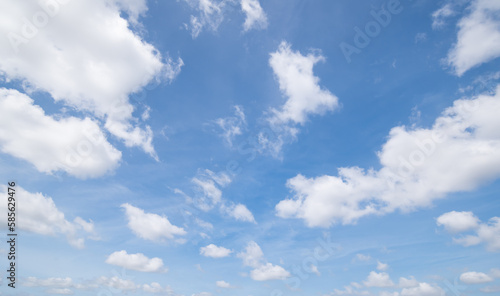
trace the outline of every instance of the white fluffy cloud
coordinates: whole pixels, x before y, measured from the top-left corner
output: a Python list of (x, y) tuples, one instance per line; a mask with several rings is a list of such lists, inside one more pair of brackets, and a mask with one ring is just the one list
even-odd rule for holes
[[(63, 213), (57, 207), (52, 198), (44, 196), (42, 193), (31, 193), (18, 186), (15, 187), (15, 196), (22, 206), (15, 209), (19, 212), (18, 216), (22, 217), (22, 222), (18, 226), (19, 229), (35, 233), (54, 236), (60, 234), (65, 235), (69, 243), (76, 248), (84, 248), (85, 238), (96, 239), (92, 220), (88, 222), (77, 216), (73, 222), (68, 221)], [(7, 203), (0, 203), (0, 212), (7, 213)], [(4, 186), (0, 188), (2, 196), (7, 196), (7, 188)]]
[(363, 282), (366, 287), (390, 287), (394, 286), (394, 284), (387, 273), (383, 272), (378, 273), (374, 271), (372, 271), (367, 278), (367, 280)]
[(186, 231), (182, 228), (171, 224), (167, 217), (151, 213), (146, 213), (141, 209), (127, 203), (120, 206), (125, 209), (125, 211), (128, 221), (128, 226), (134, 234), (143, 239), (154, 241), (160, 241), (166, 239), (174, 239), (176, 236), (185, 235)]
[(39, 171), (50, 174), (58, 171), (62, 171), (79, 178), (88, 178), (101, 176), (117, 167), (122, 154), (112, 146), (106, 139), (97, 122), (88, 118), (82, 119), (74, 117), (56, 118), (46, 115), (42, 108), (34, 104), (33, 100), (26, 95), (14, 90), (0, 88), (0, 109), (4, 113), (0, 118), (0, 150), (13, 156), (31, 162)]
[(497, 16), (500, 12), (500, 2), (493, 0), (473, 0), (469, 8), (470, 13), (461, 19), (458, 24), (459, 29), (456, 43), (448, 54), (447, 60), (450, 66), (454, 68), (456, 74), (460, 76), (470, 69), (494, 59), (500, 56), (500, 21)]
[(471, 212), (459, 212), (454, 211), (443, 214), (437, 220), (437, 225), (444, 226), (446, 230), (452, 233), (464, 232), (478, 227), (479, 219)]
[(254, 216), (246, 206), (242, 204), (235, 204), (228, 206), (224, 206), (222, 209), (227, 212), (227, 214), (235, 219), (240, 221), (247, 222), (256, 223)]
[(232, 252), (232, 250), (222, 247), (217, 246), (213, 244), (211, 244), (200, 248), (200, 254), (207, 257), (217, 258), (221, 258), (229, 256)]
[(486, 249), (493, 252), (500, 250), (500, 217), (493, 217), (486, 223), (482, 222), (470, 212), (457, 212), (453, 211), (444, 214), (439, 217), (436, 223), (445, 227), (445, 229), (452, 233), (460, 233), (468, 231), (472, 231), (475, 233), (454, 238), (454, 242), (466, 246), (471, 246), (483, 243), (486, 245)]
[(303, 125), (307, 120), (310, 115), (318, 114), (321, 115), (327, 112), (335, 109), (338, 105), (338, 98), (328, 90), (323, 88), (319, 84), (319, 78), (313, 74), (313, 68), (315, 64), (326, 59), (322, 55), (315, 53), (311, 53), (304, 55), (297, 51), (293, 51), (290, 44), (283, 41), (276, 52), (271, 53), (269, 63), (278, 81), (280, 89), (287, 99), (283, 106), (278, 109), (271, 109), (268, 120), (275, 135), (273, 139), (263, 133), (259, 133), (259, 141), (263, 150), (268, 151), (275, 156), (279, 155), (282, 146), (285, 142), (295, 138), (298, 132), (296, 125)]
[(126, 269), (134, 270), (144, 272), (164, 272), (168, 271), (164, 267), (163, 260), (157, 257), (151, 259), (147, 257), (141, 253), (133, 254), (129, 254), (124, 250), (120, 250), (122, 251), (117, 251), (109, 255), (105, 262), (109, 264), (118, 266), (122, 267)]
[(121, 10), (128, 12), (132, 22), (147, 9), (144, 1), (91, 0), (81, 1), (20, 1), (10, 0), (0, 2), (0, 9), (3, 13), (3, 20), (0, 24), (0, 30), (6, 34), (0, 34), (0, 70), (7, 79), (22, 81), (26, 91), (44, 91), (49, 93), (54, 100), (83, 112), (90, 112), (103, 122), (107, 130), (115, 136), (123, 140), (126, 146), (138, 146), (156, 158), (152, 142), (152, 132), (149, 126), (139, 127), (132, 114), (134, 107), (129, 101), (129, 95), (140, 90), (154, 79), (172, 80), (179, 72), (183, 61), (175, 63), (169, 58), (163, 58), (156, 48), (146, 42), (131, 30), (129, 22), (121, 17)]
[(491, 282), (493, 281), (493, 278), (486, 274), (481, 272), (477, 272), (471, 271), (473, 272), (466, 272), (461, 274), (460, 277), (460, 281), (461, 281), (466, 284), (481, 284)]
[(243, 12), (245, 13), (246, 17), (245, 21), (243, 25), (244, 31), (248, 31), (252, 29), (264, 29), (268, 26), (267, 15), (263, 10), (260, 4), (259, 0), (241, 0), (241, 7)]
[(401, 291), (400, 295), (403, 296), (444, 296), (445, 294), (444, 290), (442, 289), (438, 286), (433, 286), (427, 283), (419, 283), (419, 285), (415, 287), (409, 288), (405, 288)]
[[(328, 227), (337, 222), (345, 224), (355, 223), (361, 217), (372, 214), (382, 215), (396, 210), (409, 211), (428, 206), (436, 199), (446, 197), (447, 193), (473, 190), (486, 182), (500, 177), (500, 116), (500, 86), (495, 95), (481, 95), (472, 100), (461, 99), (454, 102), (453, 106), (446, 109), (430, 129), (399, 126), (392, 129), (387, 140), (378, 155), (382, 168), (378, 171), (373, 169), (365, 170), (358, 167), (345, 167), (338, 170), (338, 176), (327, 175), (311, 178), (299, 175), (288, 180), (287, 185), (296, 196), (283, 200), (276, 205), (277, 215), (284, 218), (302, 218), (309, 227)], [(484, 235), (489, 237), (497, 222), (492, 221), (492, 228), (484, 228)]]
[(216, 286), (222, 288), (231, 288), (231, 285), (228, 283), (224, 281), (216, 281)]
[(142, 289), (144, 292), (156, 294), (168, 295), (172, 295), (174, 294), (172, 288), (169, 286), (162, 287), (159, 283), (155, 282), (154, 282), (150, 284), (146, 284), (142, 285)]
[(380, 262), (381, 261), (377, 261), (377, 270), (384, 271), (385, 271), (389, 268), (388, 264)]
[(270, 263), (265, 260), (264, 255), (259, 245), (255, 241), (250, 241), (242, 252), (238, 253), (237, 257), (242, 259), (244, 265), (254, 268), (250, 273), (251, 278), (256, 281), (281, 280), (285, 279), (291, 276), (289, 272), (282, 267), (278, 265), (274, 265)]

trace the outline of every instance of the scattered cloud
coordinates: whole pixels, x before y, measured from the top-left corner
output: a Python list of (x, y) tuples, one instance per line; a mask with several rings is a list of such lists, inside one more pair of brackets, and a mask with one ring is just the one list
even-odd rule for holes
[(256, 223), (254, 216), (246, 206), (242, 204), (233, 204), (229, 206), (223, 206), (222, 208), (229, 216), (234, 218), (235, 219), (240, 221), (247, 222)]
[[(277, 216), (284, 218), (303, 218), (309, 227), (329, 227), (338, 222), (345, 224), (352, 224), (365, 215), (382, 215), (399, 210), (407, 212), (432, 205), (433, 200), (446, 197), (447, 193), (473, 190), (482, 184), (500, 177), (500, 150), (496, 148), (500, 143), (500, 134), (497, 128), (500, 124), (500, 119), (494, 110), (500, 109), (500, 86), (494, 95), (483, 94), (472, 100), (462, 99), (455, 101), (452, 107), (446, 109), (430, 129), (422, 128), (399, 126), (392, 129), (387, 140), (378, 155), (382, 168), (378, 171), (371, 168), (367, 170), (357, 167), (339, 167), (338, 176), (325, 175), (314, 178), (307, 178), (300, 174), (288, 180), (287, 185), (296, 196), (283, 200), (276, 205)], [(496, 220), (492, 220), (490, 228), (484, 228), (485, 233), (495, 230)]]
[(245, 23), (244, 21), (243, 27), (245, 32), (254, 29), (263, 29), (267, 28), (268, 22), (266, 14), (263, 10), (260, 4), (259, 0), (241, 0), (241, 7), (246, 16)]
[(400, 294), (402, 296), (443, 296), (445, 295), (445, 291), (441, 288), (438, 286), (434, 286), (424, 282), (425, 283), (419, 283), (418, 286), (410, 288), (403, 288)]
[(193, 39), (197, 38), (206, 26), (215, 33), (220, 25), (224, 19), (224, 8), (227, 2), (223, 0), (185, 0), (189, 5), (193, 9), (199, 14), (195, 15), (190, 15), (190, 24), (185, 26), (191, 30), (191, 34)]
[(455, 14), (452, 4), (448, 3), (432, 13), (432, 17), (433, 21), (432, 26), (433, 29), (438, 29), (442, 28), (445, 24), (446, 23), (446, 19)]
[(121, 205), (121, 207), (125, 209), (125, 213), (128, 221), (128, 226), (135, 235), (146, 240), (159, 241), (166, 239), (173, 239), (177, 236), (185, 235), (186, 231), (182, 228), (172, 225), (166, 217), (151, 213), (146, 213), (141, 209), (133, 206), (127, 203)]
[[(67, 220), (64, 213), (59, 210), (51, 197), (44, 196), (42, 193), (32, 193), (25, 190), (21, 187), (15, 186), (17, 199), (21, 202), (23, 206), (16, 209), (23, 221), (18, 226), (19, 229), (43, 235), (55, 236), (59, 234), (64, 235), (72, 246), (79, 249), (84, 248), (85, 238), (97, 239), (97, 235), (94, 230), (93, 222), (91, 220), (87, 222), (80, 217), (76, 217), (73, 222)], [(0, 211), (7, 213), (7, 203), (0, 203)], [(3, 196), (7, 196), (7, 186), (0, 187)]]
[(444, 226), (446, 230), (454, 234), (473, 230), (474, 234), (465, 235), (460, 237), (454, 238), (454, 242), (468, 247), (469, 246), (477, 245), (483, 243), (485, 244), (488, 251), (494, 252), (500, 250), (500, 217), (493, 217), (486, 223), (482, 222), (471, 212), (457, 212), (453, 211), (444, 214), (439, 217), (436, 224)]
[(233, 147), (233, 142), (236, 136), (241, 135), (246, 126), (246, 121), (244, 112), (242, 106), (234, 106), (235, 112), (234, 116), (229, 117), (225, 118), (219, 118), (214, 121), (215, 124), (221, 131), (220, 135), (224, 140), (229, 147)]
[(457, 41), (449, 52), (447, 58), (447, 63), (454, 69), (456, 76), (461, 76), (470, 69), (492, 60), (500, 56), (500, 21), (497, 16), (500, 12), (500, 5), (499, 1), (481, 0), (472, 1), (468, 10), (470, 13), (462, 18), (458, 23), (458, 32)]
[(385, 271), (389, 268), (388, 264), (383, 263), (379, 261), (377, 261), (377, 270), (384, 271)]
[(139, 271), (144, 272), (166, 272), (167, 270), (163, 264), (163, 260), (156, 257), (151, 259), (147, 257), (141, 253), (133, 254), (129, 254), (124, 250), (120, 251), (117, 251), (109, 255), (105, 262), (109, 264), (118, 266), (122, 267), (126, 269)]
[(237, 257), (243, 259), (243, 265), (248, 266), (254, 269), (250, 272), (250, 276), (253, 280), (258, 281), (279, 280), (283, 280), (291, 276), (289, 272), (282, 267), (278, 265), (274, 265), (268, 262), (264, 259), (264, 255), (259, 245), (255, 241), (250, 241), (245, 248), (245, 250), (237, 254)]
[(366, 281), (363, 282), (366, 287), (390, 287), (394, 286), (394, 284), (387, 273), (383, 272), (378, 273), (374, 271), (371, 271)]
[(213, 244), (211, 244), (200, 248), (200, 254), (206, 257), (219, 258), (221, 258), (229, 256), (233, 251), (229, 249), (222, 247), (217, 246)]

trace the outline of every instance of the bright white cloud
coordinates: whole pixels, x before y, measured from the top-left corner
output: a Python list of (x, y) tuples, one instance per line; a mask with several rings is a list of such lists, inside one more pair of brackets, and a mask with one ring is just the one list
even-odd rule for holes
[(266, 261), (263, 254), (262, 250), (258, 244), (254, 241), (250, 241), (242, 252), (238, 253), (237, 257), (243, 260), (243, 265), (248, 266), (254, 268), (250, 273), (251, 278), (256, 281), (281, 280), (286, 279), (292, 275), (282, 267), (278, 265), (274, 265)]
[(460, 281), (461, 281), (466, 284), (481, 284), (491, 282), (493, 281), (493, 278), (486, 274), (481, 272), (477, 272), (471, 271), (473, 272), (466, 272), (461, 274), (460, 277)]
[(269, 151), (273, 156), (278, 156), (284, 143), (295, 138), (298, 132), (296, 125), (304, 125), (310, 115), (318, 114), (320, 115), (333, 110), (338, 106), (338, 98), (328, 90), (323, 88), (319, 84), (319, 78), (313, 74), (313, 68), (315, 64), (326, 59), (321, 55), (313, 52), (303, 56), (300, 52), (291, 50), (291, 45), (283, 41), (276, 52), (271, 53), (269, 63), (279, 83), (280, 90), (287, 99), (283, 106), (278, 109), (271, 109), (268, 119), (272, 129), (275, 134), (273, 138), (263, 132), (259, 133), (259, 143), (264, 151)]
[(448, 54), (447, 59), (448, 64), (454, 68), (456, 75), (460, 76), (470, 69), (477, 66), (490, 61), (500, 56), (500, 21), (497, 16), (500, 12), (500, 2), (493, 0), (473, 0), (469, 8), (470, 13), (461, 19), (458, 24), (459, 29), (456, 43)]
[(378, 273), (374, 271), (372, 271), (367, 278), (367, 280), (363, 282), (366, 287), (390, 287), (394, 286), (394, 284), (387, 273), (383, 272)]
[(401, 291), (400, 295), (403, 296), (444, 296), (445, 292), (441, 288), (437, 286), (433, 286), (427, 283), (419, 283), (419, 285), (415, 287), (409, 288), (405, 288)]
[(277, 265), (274, 265), (270, 263), (265, 263), (267, 264), (261, 265), (251, 271), (250, 275), (253, 280), (258, 281), (279, 280), (283, 280), (291, 276), (291, 274), (282, 267)]
[(228, 283), (224, 281), (216, 281), (216, 286), (222, 288), (231, 288), (231, 285)]
[(437, 225), (444, 226), (447, 231), (454, 233), (462, 232), (477, 228), (479, 223), (479, 219), (471, 212), (458, 212), (454, 211), (443, 214), (437, 220)]
[(232, 250), (222, 247), (217, 246), (213, 244), (211, 244), (200, 248), (200, 254), (207, 257), (217, 258), (221, 258), (229, 256), (232, 252)]
[[(42, 193), (31, 193), (16, 185), (15, 190), (15, 195), (23, 206), (16, 208), (23, 222), (18, 225), (19, 229), (39, 234), (54, 236), (60, 234), (65, 235), (69, 243), (76, 248), (84, 248), (85, 238), (97, 239), (92, 220), (88, 222), (77, 216), (74, 222), (68, 221), (63, 213), (57, 207), (52, 198), (44, 196)], [(6, 213), (7, 211), (7, 203), (0, 203), (0, 211)], [(2, 196), (7, 196), (7, 188), (3, 185), (0, 189)], [(81, 226), (84, 222), (85, 226)]]
[(182, 228), (172, 225), (166, 217), (151, 213), (146, 213), (141, 209), (127, 203), (120, 206), (125, 209), (125, 213), (127, 217), (129, 227), (135, 235), (146, 240), (159, 241), (166, 239), (172, 239), (176, 236), (185, 235), (186, 231)]
[(122, 267), (126, 269), (134, 270), (144, 272), (165, 272), (167, 271), (163, 264), (163, 260), (157, 257), (151, 259), (147, 257), (141, 253), (133, 254), (129, 254), (124, 250), (120, 250), (122, 251), (117, 251), (109, 255), (105, 262), (109, 264), (118, 266)]
[(443, 6), (434, 12), (432, 13), (432, 17), (433, 21), (432, 26), (433, 29), (437, 29), (441, 28), (445, 25), (446, 19), (453, 15), (455, 13), (453, 9), (452, 4), (448, 3)]
[(7, 79), (22, 81), (27, 91), (44, 91), (49, 93), (54, 100), (80, 111), (93, 113), (98, 119), (103, 121), (106, 129), (115, 136), (123, 140), (127, 147), (137, 146), (156, 158), (152, 140), (153, 135), (149, 126), (142, 127), (137, 125), (133, 116), (134, 107), (129, 101), (129, 95), (139, 91), (151, 81), (156, 79), (171, 80), (178, 74), (183, 63), (180, 59), (175, 63), (169, 58), (164, 58), (155, 47), (146, 42), (129, 28), (129, 22), (121, 17), (121, 9), (128, 13), (131, 21), (137, 21), (137, 17), (147, 9), (144, 1), (115, 0), (59, 1), (45, 1), (53, 5), (39, 4), (39, 1), (20, 1), (10, 0), (0, 2), (0, 11), (4, 12), (0, 30), (8, 33), (0, 35), (0, 70)]
[(193, 39), (197, 38), (203, 30), (203, 28), (207, 27), (215, 33), (220, 25), (224, 19), (224, 8), (227, 2), (223, 0), (185, 0), (191, 7), (193, 9), (199, 13), (195, 16), (196, 15), (191, 15), (190, 20), (190, 25), (185, 26), (191, 30), (191, 34)]
[(0, 88), (0, 109), (3, 113), (0, 119), (0, 151), (32, 163), (39, 171), (50, 174), (59, 171), (64, 171), (69, 174), (82, 179), (102, 176), (117, 167), (121, 158), (121, 153), (117, 150), (107, 141), (98, 124), (89, 118), (81, 119), (73, 117), (57, 118), (46, 115), (42, 108), (34, 104), (32, 99), (16, 90)]
[[(378, 154), (382, 168), (378, 171), (373, 169), (365, 170), (358, 167), (345, 167), (338, 170), (338, 176), (321, 176), (314, 178), (307, 178), (300, 175), (288, 180), (287, 185), (296, 196), (283, 200), (276, 205), (277, 215), (284, 218), (302, 218), (309, 227), (328, 227), (335, 223), (353, 224), (361, 217), (372, 214), (382, 215), (396, 210), (409, 211), (424, 207), (430, 206), (435, 199), (444, 198), (448, 193), (473, 190), (484, 183), (500, 177), (500, 117), (496, 114), (500, 113), (500, 86), (494, 95), (481, 95), (472, 100), (461, 99), (454, 102), (453, 106), (445, 110), (430, 129), (400, 126), (393, 128), (390, 132), (388, 139)], [(489, 228), (484, 227), (483, 235), (491, 238), (497, 224), (495, 219)]]
[(483, 243), (486, 245), (486, 250), (494, 252), (500, 250), (500, 217), (493, 217), (486, 223), (482, 222), (470, 212), (457, 212), (453, 211), (442, 215), (438, 218), (437, 223), (439, 225), (443, 225), (445, 229), (452, 233), (464, 232), (471, 230), (475, 233), (459, 237), (452, 239), (457, 243), (466, 246), (471, 246)]
[(260, 4), (259, 0), (241, 0), (241, 7), (243, 12), (245, 13), (246, 17), (245, 21), (243, 25), (244, 31), (248, 31), (252, 29), (264, 29), (268, 26), (267, 15), (263, 10)]

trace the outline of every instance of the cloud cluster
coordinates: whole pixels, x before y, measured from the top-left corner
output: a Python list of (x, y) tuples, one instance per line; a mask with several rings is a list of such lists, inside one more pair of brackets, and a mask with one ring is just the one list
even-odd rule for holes
[[(28, 95), (34, 92), (46, 92), (57, 102), (85, 114), (91, 115), (100, 122), (109, 133), (122, 140), (127, 147), (138, 146), (153, 157), (157, 157), (152, 143), (153, 133), (149, 126), (140, 126), (133, 114), (134, 108), (129, 99), (130, 95), (139, 91), (150, 82), (156, 80), (171, 81), (180, 71), (182, 60), (174, 62), (168, 57), (163, 57), (154, 46), (146, 42), (132, 30), (132, 26), (147, 9), (145, 1), (108, 0), (68, 1), (15, 1), (9, 0), (0, 2), (0, 9), (3, 13), (3, 20), (0, 24), (0, 30), (7, 33), (0, 36), (0, 72), (3, 79), (21, 82), (24, 90)], [(89, 166), (96, 166), (95, 162), (103, 161), (102, 168), (95, 168), (97, 172), (112, 169), (120, 155), (114, 148), (102, 146), (95, 156), (84, 160), (93, 162)], [(68, 118), (58, 122), (51, 122), (40, 113), (37, 120), (45, 120), (44, 128), (61, 128), (56, 125), (72, 123), (71, 130), (80, 131), (79, 125), (99, 130), (93, 120), (88, 119), (80, 120)], [(65, 144), (58, 140), (51, 146), (45, 145), (43, 152), (51, 159), (55, 153), (59, 155)], [(19, 136), (28, 137), (18, 140), (29, 143), (32, 148), (40, 142), (24, 133)], [(98, 173), (86, 172), (91, 169), (81, 165), (82, 172), (69, 172), (75, 175), (93, 176)], [(23, 116), (10, 122), (12, 126), (28, 124)], [(41, 160), (25, 155), (24, 159), (38, 164)], [(44, 165), (44, 171), (64, 168)], [(120, 16), (123, 10), (129, 17), (128, 21)], [(107, 155), (102, 155), (107, 148)], [(66, 133), (61, 136), (71, 136)], [(4, 97), (7, 90), (3, 90)]]
[(217, 246), (213, 244), (211, 244), (200, 248), (200, 254), (206, 257), (219, 258), (221, 258), (229, 256), (233, 251), (229, 249), (222, 247)]
[(245, 32), (254, 29), (265, 29), (268, 24), (267, 15), (263, 10), (260, 4), (259, 0), (241, 0), (241, 6), (242, 10), (246, 16), (245, 23), (244, 21), (243, 27)]
[(242, 259), (243, 265), (248, 266), (253, 268), (250, 273), (250, 276), (253, 280), (258, 281), (279, 280), (283, 280), (291, 276), (289, 272), (282, 267), (278, 265), (274, 265), (268, 262), (264, 259), (264, 255), (259, 245), (255, 241), (250, 241), (247, 245), (244, 251), (237, 254), (237, 257)]
[[(433, 200), (446, 197), (447, 193), (473, 190), (482, 184), (500, 177), (500, 119), (497, 115), (500, 110), (500, 87), (497, 87), (496, 94), (483, 94), (472, 100), (461, 99), (454, 102), (453, 106), (448, 108), (436, 120), (432, 128), (421, 128), (400, 126), (392, 128), (386, 142), (377, 154), (382, 167), (378, 170), (371, 169), (365, 170), (358, 167), (346, 167), (338, 169), (338, 176), (325, 175), (310, 179), (300, 174), (288, 180), (287, 185), (294, 194), (294, 197), (280, 201), (276, 206), (277, 215), (284, 218), (302, 218), (309, 227), (328, 227), (336, 223), (350, 224), (367, 215), (382, 215), (396, 210), (409, 211), (431, 205)], [(492, 220), (492, 228), (497, 223)]]
[[(84, 248), (86, 238), (97, 240), (99, 238), (95, 230), (92, 220), (86, 221), (79, 217), (77, 217), (71, 222), (67, 220), (64, 213), (59, 210), (51, 197), (44, 196), (42, 193), (32, 193), (25, 190), (21, 187), (15, 186), (15, 195), (17, 199), (22, 206), (17, 207), (18, 216), (22, 217), (22, 222), (17, 225), (20, 230), (28, 231), (34, 233), (51, 236), (64, 235), (72, 246), (79, 249)], [(7, 213), (7, 203), (0, 203), (0, 212)], [(7, 196), (7, 188), (4, 186), (0, 188), (2, 196)]]
[(454, 238), (454, 242), (466, 246), (470, 246), (482, 244), (485, 244), (487, 250), (493, 252), (500, 251), (500, 217), (493, 217), (487, 222), (482, 222), (471, 212), (459, 212), (453, 211), (444, 214), (437, 218), (437, 224), (444, 227), (449, 232), (453, 234), (463, 233), (466, 232), (471, 231), (475, 234), (469, 234)]

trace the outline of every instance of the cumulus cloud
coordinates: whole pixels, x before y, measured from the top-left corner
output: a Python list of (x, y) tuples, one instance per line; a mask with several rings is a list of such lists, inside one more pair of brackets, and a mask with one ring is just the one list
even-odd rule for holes
[(367, 280), (363, 282), (366, 287), (390, 287), (394, 286), (394, 284), (387, 273), (383, 272), (378, 273), (374, 271), (372, 271), (367, 278)]
[(297, 51), (293, 51), (290, 44), (283, 41), (276, 52), (271, 53), (269, 63), (279, 84), (280, 89), (286, 98), (286, 102), (278, 109), (271, 109), (268, 119), (272, 130), (277, 134), (274, 139), (263, 133), (259, 133), (259, 141), (263, 150), (268, 151), (274, 156), (279, 155), (282, 146), (285, 142), (295, 138), (298, 132), (297, 125), (304, 125), (310, 115), (318, 114), (320, 115), (333, 110), (338, 106), (338, 98), (328, 90), (323, 88), (319, 84), (319, 78), (313, 74), (313, 69), (314, 65), (326, 59), (318, 53), (311, 53), (304, 55)]
[(217, 246), (213, 244), (211, 244), (200, 248), (200, 254), (207, 257), (217, 258), (221, 258), (229, 256), (232, 252), (232, 250), (222, 247)]
[(166, 239), (173, 239), (177, 236), (181, 236), (186, 234), (186, 231), (182, 228), (171, 224), (167, 217), (151, 213), (146, 213), (141, 209), (127, 203), (120, 206), (125, 209), (125, 213), (128, 221), (128, 226), (135, 235), (146, 240), (159, 241)]
[(419, 285), (415, 287), (409, 288), (405, 288), (401, 291), (400, 295), (403, 296), (444, 296), (445, 294), (444, 290), (438, 286), (434, 286), (427, 283), (419, 283)]
[(289, 272), (282, 267), (278, 265), (274, 265), (266, 261), (263, 254), (262, 250), (258, 244), (254, 241), (250, 241), (245, 248), (245, 250), (237, 254), (238, 258), (242, 259), (243, 265), (248, 266), (254, 268), (250, 273), (251, 278), (256, 281), (283, 280), (291, 276)]
[[(23, 206), (16, 208), (23, 222), (17, 225), (19, 229), (43, 235), (55, 236), (60, 234), (64, 235), (72, 246), (79, 249), (84, 248), (85, 238), (97, 239), (97, 235), (94, 230), (93, 222), (90, 219), (88, 222), (77, 216), (72, 223), (67, 220), (64, 213), (59, 210), (51, 197), (44, 196), (42, 193), (31, 193), (16, 185), (14, 193)], [(7, 203), (0, 203), (0, 211), (6, 213), (7, 211)], [(0, 189), (2, 196), (7, 196), (7, 188), (3, 185)]]
[(134, 270), (144, 272), (165, 272), (167, 271), (163, 264), (163, 260), (157, 257), (151, 259), (147, 257), (141, 253), (133, 254), (129, 254), (124, 250), (120, 250), (122, 251), (117, 251), (109, 255), (105, 262), (109, 264), (118, 266), (122, 267), (126, 269)]
[(63, 171), (73, 176), (84, 179), (101, 176), (115, 169), (118, 165), (122, 154), (107, 141), (97, 122), (89, 118), (81, 119), (75, 117), (55, 118), (46, 114), (41, 107), (37, 106), (31, 98), (15, 90), (0, 88), (0, 109), (4, 113), (0, 118), (0, 151), (32, 163), (38, 171), (50, 174), (59, 171)]
[(0, 70), (6, 79), (23, 82), (26, 91), (41, 91), (49, 93), (54, 100), (84, 113), (90, 112), (98, 119), (104, 123), (104, 127), (112, 134), (123, 141), (127, 147), (137, 146), (156, 158), (152, 140), (153, 135), (149, 126), (139, 126), (133, 116), (134, 107), (129, 101), (129, 95), (139, 91), (150, 82), (154, 80), (171, 81), (180, 71), (182, 60), (174, 62), (168, 57), (163, 57), (154, 46), (146, 42), (137, 34), (132, 31), (127, 20), (121, 17), (121, 11), (127, 12), (130, 20), (137, 21), (137, 17), (147, 9), (144, 1), (91, 0), (85, 1), (49, 1), (45, 2), (33, 1), (1, 1), (0, 10), (5, 13), (0, 26), (0, 30), (8, 33), (0, 35)]
[(493, 278), (486, 274), (481, 272), (476, 272), (472, 271), (470, 272), (466, 272), (461, 274), (460, 277), (460, 281), (461, 281), (466, 284), (481, 284), (491, 282), (493, 281)]
[(459, 21), (458, 26), (459, 30), (456, 42), (448, 54), (447, 59), (448, 64), (453, 67), (456, 75), (460, 76), (470, 69), (492, 60), (500, 56), (500, 21), (497, 16), (500, 12), (500, 2), (488, 0), (473, 0), (467, 10), (471, 12), (465, 16)]
[(377, 270), (384, 271), (385, 271), (389, 268), (388, 264), (380, 262), (381, 261), (377, 261)]
[(493, 217), (487, 223), (482, 222), (471, 212), (457, 212), (453, 211), (441, 215), (437, 220), (437, 224), (444, 226), (446, 230), (452, 233), (462, 233), (468, 231), (473, 231), (474, 234), (463, 235), (459, 237), (453, 238), (454, 242), (466, 246), (478, 245), (482, 243), (486, 244), (486, 250), (494, 252), (500, 250), (500, 217)]
[(256, 223), (254, 216), (246, 206), (242, 204), (233, 204), (229, 206), (223, 206), (222, 208), (229, 216), (234, 218), (235, 219), (240, 221), (247, 222)]
[[(392, 129), (387, 140), (378, 155), (382, 167), (378, 170), (355, 167), (343, 167), (338, 170), (338, 176), (325, 175), (312, 178), (308, 178), (300, 174), (288, 180), (287, 185), (294, 194), (292, 198), (283, 200), (276, 205), (277, 216), (285, 218), (302, 218), (309, 227), (328, 227), (336, 223), (351, 224), (366, 215), (383, 215), (397, 210), (410, 211), (431, 205), (434, 200), (446, 197), (447, 193), (473, 190), (483, 184), (500, 176), (500, 133), (498, 129), (500, 119), (497, 115), (500, 109), (500, 86), (494, 95), (485, 94), (471, 100), (461, 99), (456, 101), (437, 118), (432, 128), (423, 128), (399, 126)], [(490, 227), (484, 227), (484, 235), (489, 237), (494, 233), (497, 222), (493, 220)]]
[(260, 4), (259, 0), (241, 0), (241, 7), (243, 12), (245, 13), (246, 17), (245, 21), (243, 25), (244, 31), (248, 31), (252, 29), (264, 29), (268, 26), (267, 15), (263, 10)]
[(228, 283), (224, 281), (216, 281), (216, 286), (222, 288), (231, 288), (231, 285)]
[(419, 286), (419, 282), (412, 276), (410, 278), (400, 277), (398, 286), (401, 288), (408, 288), (415, 287)]
[(454, 211), (443, 214), (437, 220), (437, 225), (444, 226), (447, 231), (454, 233), (462, 232), (477, 228), (479, 223), (479, 219), (471, 212), (458, 212)]
[(158, 282), (154, 282), (150, 284), (146, 284), (142, 285), (142, 289), (144, 292), (156, 294), (169, 295), (173, 295), (174, 293), (171, 287), (169, 286), (162, 287), (161, 284), (157, 283)]

